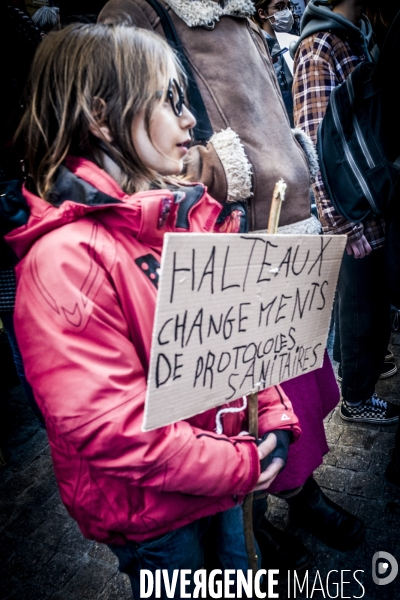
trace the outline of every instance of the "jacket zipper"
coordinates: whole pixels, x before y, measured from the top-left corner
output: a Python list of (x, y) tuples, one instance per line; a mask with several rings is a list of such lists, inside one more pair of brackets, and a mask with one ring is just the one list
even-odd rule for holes
[(379, 212), (376, 206), (367, 184), (365, 180), (357, 166), (353, 158), (347, 142), (345, 138), (343, 130), (338, 114), (337, 110), (335, 94), (333, 93), (331, 96), (331, 103), (333, 116), (335, 124), (340, 136), (343, 146), (346, 157), (355, 177), (361, 186), (362, 190), (374, 212), (378, 214)]
[[(353, 123), (356, 134), (357, 139), (360, 146), (368, 164), (369, 168), (374, 168), (376, 165), (372, 158), (366, 143), (363, 135), (356, 115), (354, 115)], [(346, 81), (350, 98), (351, 103), (352, 107), (354, 104), (354, 91), (352, 82), (351, 77), (348, 77)]]

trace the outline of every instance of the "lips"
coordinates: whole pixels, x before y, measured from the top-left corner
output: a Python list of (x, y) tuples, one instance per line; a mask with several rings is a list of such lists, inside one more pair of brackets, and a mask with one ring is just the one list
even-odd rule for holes
[(191, 140), (190, 138), (185, 141), (176, 145), (179, 147), (180, 147), (188, 149), (190, 146)]
[(188, 152), (190, 146), (191, 140), (186, 140), (186, 141), (176, 145), (178, 147), (182, 154), (182, 156), (185, 156)]

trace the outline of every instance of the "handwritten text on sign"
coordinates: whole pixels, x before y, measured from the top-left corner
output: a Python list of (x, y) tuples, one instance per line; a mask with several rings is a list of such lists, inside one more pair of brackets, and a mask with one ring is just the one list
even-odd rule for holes
[(320, 367), (323, 359), (337, 279), (346, 238), (342, 236), (314, 236), (246, 234), (167, 234), (163, 252), (159, 293), (153, 335), (144, 424), (144, 430), (150, 430), (189, 417), (247, 394), (255, 388), (263, 389)]

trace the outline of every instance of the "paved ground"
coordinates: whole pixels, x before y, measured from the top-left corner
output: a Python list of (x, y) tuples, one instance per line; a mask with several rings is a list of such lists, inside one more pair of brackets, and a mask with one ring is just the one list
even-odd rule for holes
[[(84, 539), (60, 502), (54, 477), (45, 431), (40, 429), (19, 386), (15, 385), (3, 390), (0, 408), (0, 445), (8, 464), (0, 470), (0, 600), (124, 600), (131, 597), (126, 579), (117, 572), (116, 560), (107, 548)], [(288, 597), (287, 584), (280, 585), (280, 598), (362, 597), (367, 599), (400, 600), (400, 576), (390, 585), (377, 587), (371, 580), (372, 555), (377, 551), (388, 551), (400, 560), (400, 489), (388, 484), (382, 476), (394, 443), (394, 427), (358, 426), (342, 423), (336, 410), (327, 419), (326, 427), (331, 450), (315, 476), (328, 495), (364, 519), (367, 527), (366, 541), (355, 551), (340, 552), (329, 549), (305, 531), (296, 530), (313, 553), (314, 562), (309, 574), (309, 591), (294, 595), (293, 587)], [(296, 531), (288, 523), (286, 504), (275, 498), (270, 504), (270, 518), (277, 525)], [(318, 574), (323, 582), (330, 570), (347, 570), (342, 579), (354, 582), (338, 588), (333, 584), (340, 580), (337, 573), (332, 573), (330, 589), (322, 591)], [(383, 385), (382, 392), (393, 399), (400, 398), (400, 374)], [(400, 362), (400, 336), (393, 340), (395, 354)], [(364, 595), (361, 587), (353, 578), (352, 571), (361, 570), (356, 576), (362, 581), (366, 591)]]

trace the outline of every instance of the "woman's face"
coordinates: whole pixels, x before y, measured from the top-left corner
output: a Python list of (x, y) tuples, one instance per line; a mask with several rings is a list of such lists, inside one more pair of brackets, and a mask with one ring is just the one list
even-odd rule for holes
[[(157, 105), (150, 117), (149, 134), (146, 129), (145, 122), (144, 109), (134, 116), (131, 131), (134, 145), (137, 153), (144, 165), (163, 176), (179, 174), (183, 168), (183, 161), (187, 153), (191, 139), (190, 132), (196, 122), (194, 116), (184, 104), (180, 105), (179, 90), (175, 84), (178, 80), (178, 75), (175, 66), (172, 62), (169, 69), (170, 85), (168, 90), (160, 90), (165, 100)], [(176, 115), (181, 107), (181, 116)]]
[(274, 15), (278, 12), (288, 9), (290, 4), (290, 0), (272, 0), (266, 8), (262, 9), (258, 9), (258, 14), (262, 21), (262, 27), (265, 31), (271, 35), (275, 35), (272, 25), (275, 21)]

